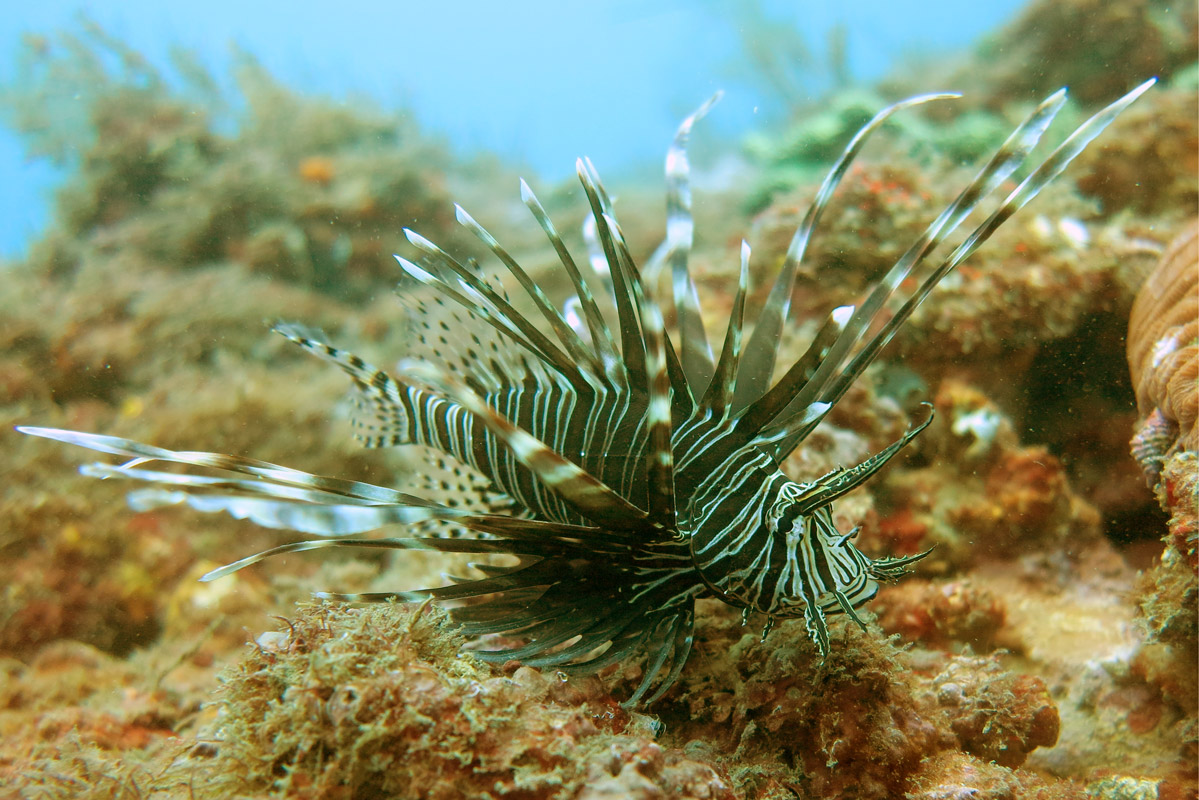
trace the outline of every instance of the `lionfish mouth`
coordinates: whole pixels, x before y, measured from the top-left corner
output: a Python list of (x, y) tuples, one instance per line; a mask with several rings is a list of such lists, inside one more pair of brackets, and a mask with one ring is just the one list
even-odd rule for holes
[[(456, 217), (500, 262), (548, 327), (548, 332), (516, 309), (502, 287), (411, 230), (404, 233), (423, 256), (421, 264), (396, 256), (406, 276), (431, 290), (432, 300), (401, 293), (414, 315), (425, 356), (402, 361), (394, 376), (329, 343), (323, 334), (289, 323), (275, 330), (350, 375), (365, 415), (359, 436), (370, 447), (416, 444), (444, 454), (456, 476), (506, 502), (506, 506), (455, 506), (387, 487), (307, 473), (269, 463), (220, 453), (173, 451), (116, 437), (49, 428), (19, 427), (19, 431), (129, 459), (120, 464), (94, 463), (80, 468), (87, 476), (124, 478), (153, 485), (128, 496), (136, 510), (178, 503), (312, 536), (216, 568), (201, 580), (226, 576), (272, 555), (344, 546), (516, 556), (516, 566), (481, 566), (483, 577), (420, 590), (318, 596), (346, 601), (433, 600), (446, 602), (468, 635), (513, 637), (527, 644), (476, 653), (481, 658), (587, 673), (633, 657), (645, 660), (644, 676), (627, 703), (658, 699), (679, 675), (691, 649), (696, 597), (730, 587), (760, 610), (803, 608), (809, 632), (823, 654), (830, 647), (820, 598), (829, 598), (851, 618), (879, 580), (895, 580), (927, 554), (857, 561), (859, 595), (830, 589), (819, 577), (821, 564), (856, 550), (846, 542), (797, 555), (735, 520), (762, 517), (763, 505), (796, 488), (777, 467), (816, 427), (934, 287), (1063, 170), (1120, 113), (1155, 82), (1151, 79), (1089, 119), (1039, 164), (946, 257), (930, 261), (930, 254), (1019, 168), (1065, 102), (1064, 89), (1041, 103), (857, 306), (833, 310), (806, 353), (772, 382), (799, 264), (829, 199), (870, 135), (901, 109), (956, 95), (922, 95), (886, 107), (859, 131), (833, 166), (793, 239), (748, 341), (742, 346), (750, 250), (742, 243), (739, 285), (719, 357), (708, 343), (688, 262), (693, 239), (686, 139), (711, 100), (682, 123), (666, 158), (668, 220), (665, 241), (645, 270), (669, 269), (675, 333), (667, 333), (663, 313), (627, 246), (610, 200), (589, 160), (576, 167), (591, 211), (590, 259), (605, 274), (585, 276), (533, 192), (522, 180), (521, 195), (573, 285), (572, 313), (566, 315), (481, 224), (459, 207)], [(802, 513), (815, 513), (874, 473), (922, 428), (927, 419), (891, 447), (855, 467), (840, 471), (801, 496)], [(363, 536), (392, 525), (424, 529), (431, 524), (451, 526), (466, 536)], [(887, 300), (908, 284), (917, 286), (883, 324), (876, 324)], [(590, 287), (607, 286), (616, 310), (614, 326)], [(155, 461), (183, 465), (183, 473), (152, 469)]]

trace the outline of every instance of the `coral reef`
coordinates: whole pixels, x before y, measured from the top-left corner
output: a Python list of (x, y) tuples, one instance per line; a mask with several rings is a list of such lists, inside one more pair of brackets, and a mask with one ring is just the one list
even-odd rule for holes
[(959, 658), (933, 679), (938, 703), (950, 717), (950, 728), (958, 737), (963, 751), (1001, 766), (1014, 767), (1022, 765), (1031, 751), (1038, 747), (1050, 747), (1056, 744), (1060, 729), (1058, 712), (1043, 681), (1033, 676), (1004, 674), (996, 662), (985, 659)]
[(1168, 517), (1163, 556), (1141, 581), (1141, 607), (1149, 635), (1136, 654), (1132, 669), (1160, 698), (1161, 704), (1182, 717), (1173, 724), (1182, 744), (1180, 758), (1193, 764), (1199, 757), (1199, 671), (1195, 656), (1199, 649), (1199, 498), (1199, 462), (1196, 421), (1199, 398), (1199, 347), (1196, 340), (1199, 335), (1199, 225), (1192, 223), (1177, 235), (1138, 294), (1129, 322), (1128, 361), (1134, 380), (1141, 424), (1132, 442), (1132, 451)]
[(1005, 628), (1006, 616), (1003, 601), (998, 595), (968, 579), (944, 582), (937, 582), (913, 578), (896, 585), (884, 588), (876, 605), (879, 626), (889, 633), (898, 633), (904, 640), (921, 642), (926, 647), (949, 648), (959, 644), (966, 645), (976, 653), (993, 650)]
[[(450, 162), (441, 148), (423, 137), (407, 117), (376, 112), (361, 104), (351, 110), (332, 101), (302, 97), (280, 85), (248, 55), (242, 54), (237, 72), (239, 98), (209, 97), (216, 82), (193, 63), (180, 75), (188, 92), (173, 93), (170, 80), (92, 24), (79, 33), (26, 41), (16, 85), (5, 91), (7, 115), (15, 127), (31, 136), (33, 152), (47, 152), (67, 162), (77, 153), (79, 177), (58, 194), (59, 229), (35, 248), (32, 261), (72, 273), (87, 250), (118, 252), (137, 263), (168, 264), (174, 269), (194, 268), (229, 259), (253, 271), (360, 300), (395, 280), (388, 256), (408, 247), (400, 229), (418, 219), (426, 230), (442, 228), (456, 236), (444, 183)], [(69, 124), (48, 122), (45, 111), (71, 105), (85, 107), (85, 119), (73, 108)], [(116, 60), (124, 70), (105, 70), (104, 64)], [(244, 115), (227, 111), (244, 102)]]
[[(428, 584), (470, 568), (464, 562), (413, 552), (398, 558), (293, 555), (209, 584), (195, 579), (218, 563), (279, 542), (269, 530), (175, 508), (133, 512), (122, 506), (123, 487), (73, 476), (74, 456), (0, 431), (0, 457), (9, 467), (0, 508), (0, 785), (29, 797), (150, 797), (881, 798), (1185, 798), (1199, 785), (1196, 455), (1181, 448), (1163, 460), (1154, 500), (1127, 454), (1136, 394), (1121, 355), (1133, 295), (1180, 221), (1196, 213), (1194, 93), (1186, 82), (1188, 15), (1145, 2), (1101, 15), (1137, 23), (1100, 49), (1137, 70), (1151, 51), (1172, 83), (1147, 94), (1078, 165), (936, 291), (787, 467), (799, 479), (857, 462), (901, 435), (920, 400), (931, 400), (938, 417), (890, 471), (837, 503), (835, 519), (871, 557), (932, 551), (915, 578), (883, 589), (864, 615), (868, 631), (839, 619), (830, 657), (822, 663), (801, 622), (782, 622), (765, 637), (718, 601), (702, 601), (693, 656), (680, 682), (644, 715), (617, 705), (642, 676), (630, 667), (580, 681), (513, 663), (492, 668), (474, 660), (435, 608), (298, 605), (314, 589), (377, 591)], [(0, 422), (99, 430), (176, 449), (217, 448), (342, 476), (402, 487), (420, 468), (407, 454), (357, 448), (347, 437), (342, 380), (268, 336), (263, 319), (300, 319), (338, 335), (381, 364), (410, 331), (391, 298), (390, 251), (407, 248), (399, 229), (419, 216), (421, 231), (460, 248), (449, 197), (473, 199), (504, 227), (523, 210), (495, 180), (507, 168), (454, 162), (402, 117), (306, 97), (277, 84), (247, 58), (241, 72), (242, 116), (193, 69), (183, 91), (96, 29), (30, 43), (24, 100), (4, 92), (9, 118), (42, 154), (82, 154), (59, 202), (56, 225), (0, 283)], [(804, 347), (825, 308), (857, 299), (970, 176), (958, 162), (987, 146), (1027, 102), (1068, 78), (1081, 105), (1109, 98), (1132, 80), (1126, 73), (1053, 58), (1050, 71), (993, 69), (977, 78), (986, 108), (967, 97), (955, 122), (915, 113), (876, 138), (831, 204), (793, 300), (788, 352)], [(712, 319), (726, 317), (737, 239), (749, 230), (758, 292), (776, 268), (829, 149), (878, 100), (860, 93), (779, 140), (754, 143), (765, 171), (761, 185), (695, 194), (699, 237), (694, 262)], [(1006, 54), (1054, 52), (1083, 2), (1034, 4), (1025, 19), (1057, 19), (1050, 28), (1021, 23), (993, 41), (1019, 43)], [(628, 242), (640, 259), (656, 247), (662, 217), (657, 175), (651, 190), (620, 187), (620, 208), (637, 210)], [(538, 270), (554, 262), (536, 230), (510, 236), (512, 256)], [(573, 249), (585, 202), (558, 191), (546, 197)], [(87, 74), (106, 75), (84, 104), (66, 102)]]
[(692, 752), (709, 754), (748, 798), (787, 797), (885, 798), (910, 796), (937, 780), (929, 761), (998, 762), (961, 778), (962, 797), (1005, 785), (1053, 788), (1050, 796), (1077, 797), (1069, 784), (1037, 777), (1017, 769), (1033, 749), (1052, 746), (1057, 737), (1057, 708), (1041, 679), (1008, 671), (997, 659), (903, 651), (890, 642), (843, 625), (836, 631), (837, 646), (828, 659), (821, 663), (800, 624), (784, 622), (765, 639), (739, 625), (735, 613), (714, 603), (705, 609), (696, 641), (698, 670), (684, 674), (681, 688), (670, 691), (658, 710), (665, 724), (663, 743), (693, 741)]

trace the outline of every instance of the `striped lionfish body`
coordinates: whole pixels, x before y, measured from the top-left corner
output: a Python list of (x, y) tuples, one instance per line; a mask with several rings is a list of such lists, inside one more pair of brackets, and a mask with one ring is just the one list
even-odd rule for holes
[[(525, 644), (479, 652), (480, 657), (586, 673), (629, 658), (643, 657), (646, 669), (628, 703), (655, 700), (676, 680), (690, 652), (696, 598), (712, 595), (736, 607), (775, 618), (800, 617), (822, 655), (831, 648), (825, 615), (840, 613), (863, 625), (855, 610), (922, 556), (871, 559), (832, 523), (831, 503), (873, 475), (930, 422), (930, 412), (895, 442), (862, 463), (801, 484), (786, 478), (778, 466), (822, 420), (937, 283), (1065, 168), (1118, 114), (1151, 85), (1151, 80), (1095, 115), (1038, 165), (947, 255), (931, 260), (932, 251), (1021, 166), (1066, 99), (1063, 89), (1039, 105), (858, 306), (833, 310), (802, 357), (772, 381), (797, 269), (829, 198), (869, 135), (900, 109), (952, 95), (922, 95), (885, 108), (855, 136), (830, 172), (792, 241), (782, 268), (748, 338), (742, 336), (750, 249), (743, 243), (737, 293), (719, 355), (708, 345), (688, 264), (692, 236), (686, 143), (692, 126), (711, 101), (682, 123), (667, 158), (668, 235), (653, 264), (669, 270), (678, 348), (626, 245), (609, 198), (588, 160), (576, 165), (594, 223), (592, 263), (600, 263), (615, 306), (616, 333), (541, 204), (522, 180), (522, 198), (552, 246), (576, 294), (565, 314), (485, 229), (459, 207), (458, 218), (504, 265), (547, 326), (536, 325), (470, 262), (464, 264), (413, 231), (406, 236), (423, 255), (420, 264), (396, 256), (407, 277), (429, 288), (431, 300), (413, 300), (419, 313), (449, 315), (458, 330), (432, 358), (402, 361), (391, 375), (328, 343), (323, 335), (296, 325), (278, 325), (277, 332), (348, 373), (357, 390), (367, 446), (426, 445), (465, 466), (510, 501), (510, 512), (468, 510), (376, 485), (332, 478), (218, 453), (176, 452), (113, 437), (43, 428), (19, 430), (131, 459), (120, 466), (98, 463), (81, 468), (89, 476), (129, 478), (158, 485), (129, 495), (136, 509), (177, 502), (315, 536), (216, 569), (203, 579), (219, 578), (272, 555), (340, 545), (516, 556), (514, 566), (479, 566), (485, 577), (417, 591), (321, 596), (352, 601), (431, 598), (452, 604), (451, 614), (469, 635), (499, 634)], [(363, 537), (385, 526), (420, 527), (441, 522), (468, 531), (466, 536)], [(878, 312), (910, 275), (918, 286), (882, 324)], [(184, 474), (147, 469), (156, 460), (200, 468)]]

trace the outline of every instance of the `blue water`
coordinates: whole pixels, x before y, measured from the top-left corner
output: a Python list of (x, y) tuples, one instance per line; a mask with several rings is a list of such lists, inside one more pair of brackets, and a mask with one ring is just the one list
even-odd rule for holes
[[(472, 2), (376, 2), (349, 0), (337, 3), (214, 0), (204, 3), (149, 2), (93, 3), (40, 0), (20, 3), (0, 17), (0, 80), (11, 83), (20, 36), (71, 28), (82, 13), (165, 69), (172, 46), (192, 49), (222, 82), (228, 82), (231, 42), (256, 56), (278, 79), (300, 90), (342, 98), (369, 97), (385, 109), (411, 109), (425, 130), (445, 137), (460, 156), (487, 149), (549, 180), (569, 174), (578, 155), (589, 155), (607, 175), (658, 162), (679, 118), (717, 89), (726, 89), (725, 99), (705, 124), (706, 135), (732, 138), (786, 116), (785, 102), (754, 74), (745, 46), (765, 46), (736, 2), (638, 2), (582, 3), (546, 0), (518, 3)], [(793, 71), (804, 91), (815, 99), (833, 86), (826, 53), (831, 29), (845, 26), (850, 76), (857, 81), (875, 80), (912, 56), (927, 58), (960, 50), (1013, 16), (1023, 0), (968, 4), (947, 0), (859, 0), (839, 4), (761, 0), (772, 32), (796, 30), (813, 56), (809, 66)], [(16, 258), (48, 223), (52, 192), (62, 173), (43, 162), (26, 160), (21, 143), (11, 131), (0, 128), (0, 256)]]

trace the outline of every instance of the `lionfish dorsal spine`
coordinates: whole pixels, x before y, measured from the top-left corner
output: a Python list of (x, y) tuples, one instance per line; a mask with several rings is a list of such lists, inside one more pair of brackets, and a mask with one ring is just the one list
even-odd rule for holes
[[(897, 327), (886, 327), (861, 350), (850, 356), (887, 301), (933, 249), (958, 227), (973, 210), (1023, 163), (1064, 102), (1064, 92), (1058, 91), (1042, 102), (1008, 138), (999, 150), (947, 208), (934, 220), (891, 268), (850, 316), (810, 377), (795, 393), (778, 414), (784, 419), (790, 414), (800, 413), (814, 402), (836, 403), (850, 384), (844, 379), (851, 374), (855, 377), (875, 358), (885, 340)], [(789, 436), (778, 451), (785, 456), (803, 438), (801, 434)]]
[[(821, 387), (820, 399), (834, 404), (838, 401), (941, 279), (968, 257), (1007, 219), (1029, 201), (1064, 170), (1068, 164), (1130, 104), (1154, 84), (1157, 79), (1150, 79), (1094, 115), (1078, 128), (1020, 183), (985, 220), (932, 271), (885, 325), (835, 374), (830, 374), (827, 387)], [(1004, 180), (1025, 160), (1066, 99), (1063, 89), (1047, 98), (1009, 138), (971, 185), (942, 216), (950, 219), (955, 228), (985, 195), (970, 187), (991, 186), (988, 194)], [(911, 270), (899, 270), (905, 259), (900, 260), (862, 306), (880, 308)], [(924, 254), (948, 234), (948, 230), (937, 235)], [(793, 402), (797, 406), (803, 403), (806, 395), (802, 391)], [(960, 203), (965, 207), (950, 215)], [(860, 324), (865, 327), (869, 320), (863, 320)], [(815, 376), (812, 384), (821, 379)]]
[(766, 302), (758, 316), (745, 353), (745, 371), (737, 389), (735, 404), (738, 409), (761, 397), (770, 385), (785, 323), (789, 315), (791, 298), (799, 268), (812, 234), (830, 200), (850, 166), (871, 135), (898, 111), (932, 101), (960, 97), (958, 93), (931, 93), (910, 98), (885, 107), (856, 133), (827, 174), (805, 216), (790, 241), (782, 267), (771, 288)]
[(740, 267), (737, 289), (732, 306), (723, 344), (708, 388), (700, 401), (700, 407), (709, 409), (716, 419), (725, 418), (729, 413), (736, 385), (741, 353), (743, 334), (745, 300), (748, 289), (748, 277), (751, 248), (743, 239), (740, 249)]
[(738, 425), (742, 430), (756, 432), (763, 429), (778, 417), (788, 418), (787, 410), (798, 393), (810, 380), (816, 369), (825, 359), (833, 343), (837, 341), (844, 331), (849, 315), (844, 312), (847, 307), (839, 307), (830, 313), (801, 357), (795, 361), (778, 381), (759, 397), (747, 405), (738, 415)]
[[(686, 418), (694, 408), (694, 396), (672, 342), (665, 332), (661, 308), (646, 291), (619, 224), (613, 216), (605, 215), (606, 228), (613, 240), (613, 245), (623, 273), (631, 277), (629, 283), (633, 291), (633, 298), (638, 308), (643, 350), (649, 360), (649, 336), (647, 315), (655, 315), (659, 320), (660, 331), (656, 335), (656, 342), (661, 348), (663, 370), (661, 375), (671, 388), (670, 399), (673, 412), (677, 412), (680, 418)], [(657, 371), (647, 364), (644, 377), (646, 393), (652, 398), (654, 392), (652, 380)]]
[(659, 306), (644, 295), (641, 299), (641, 319), (645, 341), (648, 400), (646, 411), (647, 447), (646, 454), (646, 472), (649, 520), (672, 532), (676, 525), (676, 508), (674, 466), (672, 443), (673, 417), (673, 391), (667, 364), (665, 323)]
[[(408, 228), (403, 231), (410, 242), (425, 253), (444, 271), (439, 275), (426, 271), (397, 255), (396, 259), (408, 273), (423, 283), (429, 284), (472, 312), (486, 312), (486, 316), (496, 321), (496, 327), (557, 371), (566, 376), (574, 383), (581, 386), (586, 383), (577, 364), (573, 361), (538, 328), (511, 306), (510, 302), (493, 288), (474, 270), (469, 269), (432, 242)], [(451, 274), (465, 295), (451, 289)]]
[(606, 221), (612, 217), (611, 204), (588, 160), (580, 158), (576, 163), (576, 172), (588, 200), (597, 233), (610, 274), (616, 306), (621, 346), (620, 353), (630, 385), (644, 389), (645, 363), (644, 343), (638, 318), (637, 303), (631, 283), (635, 278), (627, 273), (616, 251), (615, 241)]
[(682, 121), (668, 150), (665, 165), (666, 185), (666, 223), (665, 258), (670, 267), (670, 282), (680, 341), (682, 370), (690, 387), (697, 393), (710, 384), (714, 369), (713, 354), (704, 329), (697, 290), (689, 270), (689, 258), (694, 236), (694, 224), (691, 211), (690, 166), (687, 154), (687, 145), (693, 125), (705, 115), (723, 94), (718, 92)]
[(584, 367), (593, 373), (602, 373), (602, 369), (593, 352), (566, 321), (559, 310), (549, 299), (541, 288), (487, 230), (459, 205), (455, 203), (455, 212), (457, 221), (483, 242), (515, 278), (533, 301), (538, 310), (546, 320), (574, 363)]
[(521, 197), (550, 242), (555, 251), (571, 282), (590, 336), (590, 340), (600, 364), (599, 374), (612, 385), (622, 384), (623, 368), (612, 334), (591, 290), (544, 208), (523, 177), (520, 181)]

